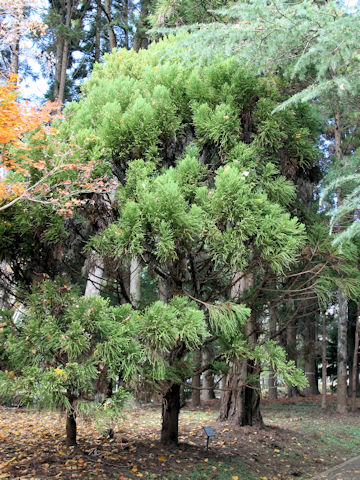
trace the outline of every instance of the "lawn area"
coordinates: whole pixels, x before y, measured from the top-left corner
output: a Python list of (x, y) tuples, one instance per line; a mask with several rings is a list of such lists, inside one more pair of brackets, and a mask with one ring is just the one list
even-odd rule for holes
[[(79, 447), (66, 449), (64, 442), (64, 419), (58, 413), (46, 414), (24, 409), (0, 407), (0, 423), (1, 461), (0, 478), (7, 479), (116, 479), (120, 480), (141, 478), (158, 480), (173, 479), (264, 480), (303, 479), (310, 478), (315, 474), (358, 454), (360, 450), (360, 417), (356, 414), (338, 415), (332, 405), (326, 414), (322, 412), (317, 398), (306, 399), (301, 398), (295, 403), (282, 402), (263, 405), (264, 428), (236, 427), (216, 421), (217, 411), (216, 405), (209, 405), (197, 410), (186, 408), (181, 411), (179, 430), (180, 434), (180, 443), (177, 449), (161, 446), (158, 441), (160, 430), (160, 407), (128, 408), (124, 417), (116, 424), (114, 439), (104, 439), (92, 424), (82, 418), (79, 422)], [(210, 442), (209, 456), (205, 454), (206, 440), (202, 426), (212, 426), (216, 436)]]

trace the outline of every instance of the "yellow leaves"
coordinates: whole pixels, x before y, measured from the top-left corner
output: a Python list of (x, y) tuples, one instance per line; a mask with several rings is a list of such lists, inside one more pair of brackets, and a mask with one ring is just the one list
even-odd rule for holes
[(280, 453), (280, 450), (276, 448), (273, 450), (275, 453)]
[(206, 458), (205, 457), (204, 462), (208, 462), (208, 458)]
[(239, 477), (236, 475), (234, 475), (230, 478), (232, 478), (232, 480), (239, 480)]
[(166, 458), (165, 456), (160, 456), (156, 459), (158, 459), (158, 461), (165, 462)]
[(301, 138), (302, 136), (302, 134), (298, 133), (294, 136), (297, 138)]

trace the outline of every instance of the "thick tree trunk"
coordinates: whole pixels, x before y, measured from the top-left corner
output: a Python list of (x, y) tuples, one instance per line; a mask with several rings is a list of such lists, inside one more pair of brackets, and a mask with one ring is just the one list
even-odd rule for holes
[(327, 409), (327, 399), (326, 395), (327, 389), (327, 355), (326, 357), (327, 350), (327, 346), (326, 323), (326, 318), (325, 314), (322, 314), (322, 397), (321, 406), (323, 410)]
[(168, 445), (178, 445), (178, 423), (180, 408), (180, 384), (173, 384), (167, 391), (163, 396), (162, 407), (162, 420), (161, 439), (161, 443)]
[(337, 359), (338, 363), (337, 370), (337, 411), (344, 414), (347, 410), (347, 330), (348, 314), (347, 299), (344, 293), (340, 289), (339, 291), (338, 299), (339, 303), (338, 333), (337, 354)]
[(354, 352), (353, 358), (352, 381), (352, 400), (351, 404), (352, 412), (356, 412), (357, 410), (356, 400), (357, 392), (357, 387), (356, 389), (358, 374), (358, 361), (359, 339), (359, 332), (360, 316), (359, 305), (358, 308), (358, 313), (356, 322)]
[[(205, 401), (215, 399), (214, 386), (214, 376), (212, 371), (206, 370), (203, 375), (203, 389), (201, 393), (201, 399)], [(202, 364), (205, 365), (211, 362), (213, 356), (211, 351), (211, 347), (205, 346), (202, 350)]]
[(317, 379), (316, 362), (316, 338), (315, 319), (316, 318), (312, 317), (306, 321), (304, 327), (304, 337), (305, 343), (304, 348), (305, 374), (308, 381), (308, 387), (305, 388), (303, 392), (306, 395), (315, 395), (319, 394)]
[[(240, 359), (234, 358), (232, 361), (230, 372), (227, 378), (226, 388), (221, 397), (221, 401), (219, 419), (222, 421), (227, 420), (239, 426), (263, 424), (260, 408), (261, 392), (259, 375), (260, 373), (255, 367), (253, 361), (246, 358)], [(250, 275), (243, 277), (242, 272), (236, 272), (233, 278), (233, 284), (230, 295), (232, 300), (240, 300), (244, 292), (251, 287), (253, 283), (253, 279)], [(251, 315), (245, 327), (245, 333), (248, 337), (248, 341), (254, 345), (256, 344), (256, 321)]]
[[(200, 374), (198, 374), (192, 377), (192, 387), (194, 387), (192, 391), (192, 397), (191, 402), (193, 407), (197, 407), (200, 406), (200, 392), (201, 394), (200, 387)], [(201, 365), (201, 351), (197, 349), (194, 353), (194, 357), (195, 371), (199, 370), (199, 369)]]
[(242, 426), (251, 425), (262, 425), (263, 423), (260, 407), (260, 384), (254, 385), (254, 382), (249, 383), (249, 375), (256, 373), (252, 362), (247, 359), (238, 360), (234, 359), (225, 386), (225, 390), (222, 394), (220, 409), (219, 420), (224, 421), (228, 421), (236, 425)]

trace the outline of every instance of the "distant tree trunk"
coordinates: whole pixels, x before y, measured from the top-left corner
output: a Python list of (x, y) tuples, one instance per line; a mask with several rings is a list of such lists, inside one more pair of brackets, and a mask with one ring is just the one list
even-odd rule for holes
[(140, 261), (138, 257), (134, 257), (131, 259), (130, 270), (130, 298), (133, 305), (138, 308), (141, 297), (141, 266)]
[[(197, 407), (201, 405), (200, 396), (200, 374), (199, 374), (192, 376), (192, 386), (195, 387), (192, 391), (192, 397), (191, 402), (193, 407)], [(195, 370), (199, 369), (201, 365), (201, 350), (197, 350), (193, 353), (194, 357)]]
[[(293, 319), (288, 326), (287, 329), (286, 341), (287, 345), (287, 352), (288, 360), (293, 360), (297, 364), (297, 349), (296, 338), (297, 330), (296, 319)], [(299, 391), (297, 388), (287, 384), (287, 394), (288, 398), (290, 398), (298, 395)]]
[[(57, 100), (62, 105), (64, 101), (65, 89), (67, 70), (69, 55), (69, 40), (67, 35), (68, 33), (66, 31), (63, 44), (61, 66), (60, 81), (59, 86), (59, 90)], [(66, 7), (66, 15), (65, 26), (70, 30), (72, 15), (72, 0), (67, 0)]]
[(357, 410), (356, 399), (357, 394), (357, 390), (356, 386), (357, 384), (358, 370), (358, 361), (359, 339), (359, 331), (360, 317), (360, 313), (359, 304), (358, 307), (358, 313), (356, 322), (355, 335), (355, 340), (353, 360), (352, 379), (352, 386), (353, 384), (352, 393), (352, 412), (356, 412)]
[(123, 11), (124, 23), (124, 45), (127, 50), (129, 50), (130, 46), (129, 35), (129, 2), (128, 0), (124, 0), (124, 7)]
[[(215, 399), (214, 386), (214, 373), (210, 370), (206, 370), (203, 374), (203, 389), (201, 393), (201, 399), (205, 401), (211, 400)], [(210, 363), (212, 359), (213, 355), (211, 349), (209, 345), (203, 347), (202, 352), (202, 364), (205, 365)]]
[(358, 314), (357, 307), (357, 303), (349, 298), (348, 303), (348, 316), (347, 339), (347, 364), (349, 380), (348, 391), (348, 397), (352, 398), (353, 387), (357, 391), (357, 383), (358, 385), (357, 378), (354, 386), (353, 383), (353, 368), (354, 362), (355, 342), (355, 338), (357, 319)]
[[(273, 365), (271, 364), (269, 365), (268, 386), (268, 398), (271, 399), (277, 399), (278, 395), (276, 383), (276, 379)], [(276, 313), (275, 309), (271, 309), (270, 311), (269, 322), (269, 332), (270, 338), (274, 338), (276, 334)]]
[(136, 28), (136, 33), (134, 37), (133, 45), (134, 51), (138, 51), (141, 49), (147, 48), (149, 44), (149, 38), (146, 32), (149, 28), (148, 20), (150, 11), (150, 0), (141, 0), (140, 13)]
[[(251, 425), (259, 425), (263, 424), (260, 408), (261, 391), (260, 390), (259, 371), (252, 360), (245, 358), (241, 359), (233, 358), (230, 366), (230, 370), (226, 381), (225, 392), (222, 392), (220, 409), (219, 420), (224, 421), (226, 420), (240, 426)], [(242, 272), (234, 274), (233, 281), (233, 286), (231, 290), (231, 298), (234, 300), (241, 298), (242, 294), (252, 285), (253, 281), (252, 276), (242, 277)], [(245, 329), (245, 334), (248, 335), (248, 340), (255, 345), (256, 341), (256, 324), (255, 319), (251, 316), (248, 320)]]
[(326, 323), (326, 316), (323, 312), (322, 317), (322, 397), (321, 406), (323, 410), (327, 409), (327, 399), (326, 395), (327, 389), (327, 355), (326, 357), (327, 350), (327, 346)]
[(173, 384), (167, 391), (163, 396), (162, 407), (162, 420), (161, 439), (161, 443), (168, 445), (178, 445), (178, 423), (180, 408), (180, 384)]
[(12, 74), (18, 75), (19, 71), (19, 66), (20, 46), (20, 34), (17, 34), (16, 39), (15, 39), (11, 48), (11, 61), (10, 70)]
[(337, 411), (344, 414), (347, 410), (347, 334), (348, 312), (347, 299), (343, 291), (339, 290), (338, 300), (339, 302), (338, 335), (337, 352), (337, 359), (338, 363), (337, 368)]
[(305, 374), (308, 381), (308, 387), (305, 388), (303, 392), (306, 395), (315, 395), (319, 394), (318, 386), (317, 382), (316, 361), (316, 339), (315, 318), (311, 317), (305, 322), (304, 327), (304, 350), (305, 370)]
[(104, 5), (104, 10), (105, 12), (108, 25), (108, 30), (109, 48), (110, 54), (117, 46), (117, 42), (116, 37), (113, 26), (111, 25), (112, 19), (112, 9), (111, 0), (105, 0)]
[(54, 100), (57, 100), (59, 97), (60, 82), (62, 69), (62, 63), (63, 53), (62, 55), (63, 50), (64, 40), (62, 36), (58, 36), (56, 40), (56, 49), (55, 68), (54, 83), (54, 87), (53, 94)]
[(95, 43), (95, 62), (99, 62), (100, 61), (101, 49), (100, 51), (101, 45), (100, 46), (101, 40), (101, 8), (97, 3), (96, 14), (96, 22), (95, 26), (96, 30)]

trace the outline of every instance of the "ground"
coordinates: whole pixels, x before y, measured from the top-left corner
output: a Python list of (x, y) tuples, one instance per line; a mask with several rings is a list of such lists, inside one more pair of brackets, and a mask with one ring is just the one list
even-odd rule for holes
[[(321, 410), (318, 398), (298, 398), (295, 402), (283, 401), (263, 405), (264, 428), (246, 427), (234, 427), (229, 424), (217, 422), (217, 404), (209, 404), (196, 410), (186, 407), (181, 412), (179, 429), (180, 435), (178, 449), (159, 445), (160, 423), (160, 406), (148, 406), (128, 409), (116, 425), (114, 438), (105, 440), (87, 419), (79, 419), (79, 447), (66, 449), (64, 442), (65, 419), (57, 413), (41, 413), (25, 409), (0, 407), (0, 478), (5, 479), (116, 479), (121, 480), (141, 478), (159, 480), (183, 479), (198, 480), (202, 479), (233, 480), (268, 480), (305, 479), (357, 455), (360, 450), (360, 417), (356, 414), (338, 415), (332, 405), (326, 413)], [(210, 442), (209, 455), (205, 453), (206, 440), (202, 426), (211, 426), (216, 435)]]

